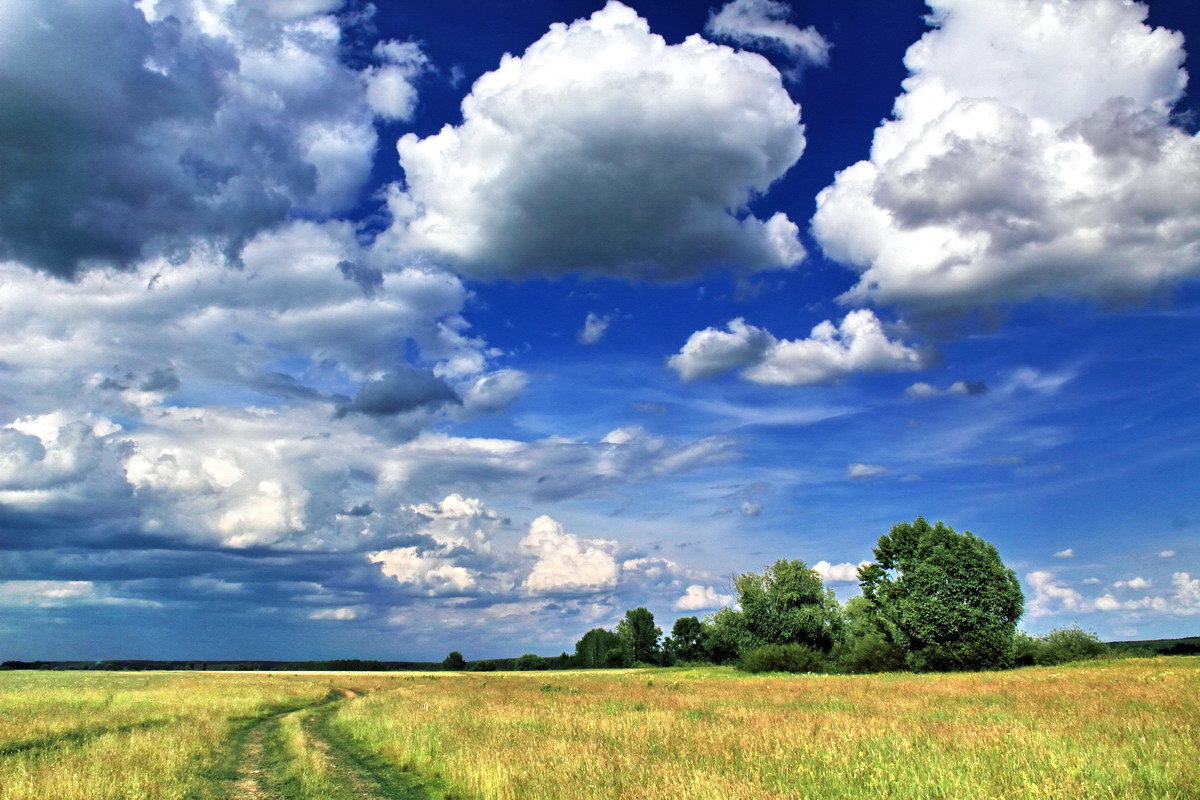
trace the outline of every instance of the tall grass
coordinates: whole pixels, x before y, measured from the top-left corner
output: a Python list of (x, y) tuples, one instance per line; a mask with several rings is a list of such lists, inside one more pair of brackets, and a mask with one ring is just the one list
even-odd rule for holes
[[(459, 674), (438, 676), (157, 673), (0, 673), (0, 800), (89, 800), (144, 799), (214, 800), (234, 796), (248, 769), (257, 770), (268, 795), (331, 800), (347, 797), (436, 796), (398, 775), (402, 769), (433, 778), (446, 797), (491, 799), (726, 798), (1200, 798), (1200, 656), (1129, 660), (997, 673), (859, 676), (748, 676), (717, 668), (596, 672)], [(334, 689), (356, 689), (360, 695), (343, 699)]]
[(469, 675), (437, 681), (412, 681), (396, 691), (371, 696), (338, 709), (333, 722), (362, 747), (407, 768), (440, 776), (449, 792), (480, 798), (844, 798), (1198, 798), (1200, 787), (1200, 658), (1131, 660), (1009, 672), (938, 675), (747, 677), (720, 670)]
[(106, 800), (120, 798), (182, 798), (201, 795), (201, 788), (211, 783), (229, 742), (244, 721), (281, 709), (315, 703), (330, 691), (329, 678), (292, 679), (258, 675), (149, 673), (32, 672), (0, 672), (0, 800)]

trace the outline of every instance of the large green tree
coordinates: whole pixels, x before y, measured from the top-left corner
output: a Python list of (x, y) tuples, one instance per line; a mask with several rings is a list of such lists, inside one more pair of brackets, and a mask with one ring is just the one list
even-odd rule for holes
[(672, 661), (697, 661), (705, 658), (704, 639), (704, 624), (695, 616), (679, 617), (673, 625), (671, 634), (664, 642), (664, 649)]
[(921, 516), (912, 523), (899, 523), (880, 539), (874, 551), (876, 561), (858, 570), (863, 594), (880, 618), (879, 629), (889, 635), (904, 654), (908, 668), (915, 670), (965, 670), (1005, 668), (1012, 665), (1016, 624), (1023, 612), (1024, 598), (1016, 575), (1004, 565), (995, 546), (969, 532), (961, 534), (940, 522), (932, 526)]
[(601, 628), (590, 629), (576, 644), (575, 651), (575, 657), (577, 665), (584, 668), (596, 668), (608, 666), (608, 658), (609, 652), (620, 647), (620, 639), (614, 632)]
[(616, 627), (616, 634), (620, 639), (622, 647), (633, 662), (655, 663), (660, 659), (659, 641), (662, 631), (655, 624), (653, 614), (644, 607), (627, 610), (625, 617)]
[(831, 589), (825, 588), (819, 575), (800, 560), (780, 560), (760, 573), (747, 573), (736, 576), (733, 583), (742, 610), (735, 616), (724, 615), (725, 620), (740, 622), (741, 630), (740, 652), (770, 644), (800, 644), (828, 654), (836, 639), (841, 625), (841, 609)]

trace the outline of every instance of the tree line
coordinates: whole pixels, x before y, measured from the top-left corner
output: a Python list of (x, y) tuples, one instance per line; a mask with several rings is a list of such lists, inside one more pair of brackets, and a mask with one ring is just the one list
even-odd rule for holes
[[(896, 525), (876, 543), (873, 561), (858, 569), (861, 594), (842, 605), (814, 570), (801, 560), (780, 560), (758, 573), (739, 574), (732, 580), (739, 608), (724, 607), (703, 619), (691, 615), (677, 619), (666, 637), (647, 608), (630, 609), (613, 630), (595, 628), (582, 635), (573, 653), (547, 659), (530, 653), (512, 661), (513, 669), (602, 668), (703, 663), (734, 664), (747, 671), (846, 672), (989, 670), (1031, 664), (1050, 664), (1105, 655), (1109, 649), (1093, 635), (1076, 627), (1054, 631), (1043, 637), (1032, 637), (1017, 630), (1025, 599), (1015, 573), (1004, 565), (996, 548), (980, 537), (920, 518)], [(488, 669), (490, 664), (465, 662), (457, 651), (442, 664), (448, 669)]]

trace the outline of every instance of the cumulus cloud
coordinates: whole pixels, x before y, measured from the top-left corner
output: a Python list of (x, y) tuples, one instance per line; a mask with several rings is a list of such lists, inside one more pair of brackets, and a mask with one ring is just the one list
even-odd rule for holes
[(72, 276), (90, 265), (130, 265), (156, 252), (175, 256), (196, 246), (216, 246), (232, 257), (257, 233), (279, 224), (295, 213), (322, 214), (351, 206), (369, 175), (376, 141), (373, 108), (359, 74), (341, 62), (342, 32), (329, 3), (190, 3), (162, 0), (71, 3), (13, 0), (0, 13), (0, 71), (6, 76), (0, 97), (0, 255), (61, 276)]
[(391, 40), (377, 43), (373, 52), (383, 63), (378, 66), (369, 67), (362, 73), (366, 87), (365, 100), (376, 114), (385, 119), (407, 121), (411, 119), (416, 108), (418, 95), (414, 82), (429, 66), (428, 59), (416, 43)]
[(601, 340), (606, 333), (611, 323), (611, 317), (598, 315), (593, 312), (589, 312), (586, 317), (583, 327), (578, 334), (578, 340), (582, 343), (588, 345), (595, 344)]
[(828, 561), (822, 560), (813, 565), (812, 568), (821, 578), (825, 583), (858, 583), (858, 569), (870, 562), (863, 561), (857, 564), (846, 562), (838, 564), (832, 564)]
[(693, 333), (678, 353), (668, 358), (668, 365), (685, 381), (714, 377), (740, 367), (742, 379), (765, 385), (798, 386), (834, 384), (856, 372), (891, 372), (917, 370), (926, 366), (929, 356), (915, 347), (888, 338), (879, 319), (868, 308), (848, 312), (839, 325), (827, 320), (814, 327), (808, 339), (779, 340), (767, 331), (745, 323), (741, 318), (732, 320), (725, 331), (709, 328)]
[(724, 606), (731, 606), (736, 599), (732, 596), (719, 593), (711, 586), (694, 584), (686, 587), (684, 594), (676, 600), (673, 606), (675, 610), (684, 611), (697, 611), (714, 609)]
[(1124, 588), (1138, 590), (1149, 588), (1152, 584), (1152, 582), (1140, 576), (1131, 579), (1118, 581), (1113, 584), (1115, 588)]
[(877, 129), (869, 158), (839, 173), (834, 184), (820, 192), (812, 229), (827, 254), (861, 272), (860, 282), (843, 297), (848, 302), (896, 303), (919, 315), (958, 315), (978, 307), (1042, 297), (1123, 299), (1142, 296), (1200, 271), (1200, 139), (1171, 123), (1171, 111), (1186, 86), (1182, 35), (1145, 25), (1146, 6), (1117, 0), (1074, 3), (1040, 0), (929, 0), (934, 28), (909, 48), (904, 61), (909, 71), (891, 117)]
[(1173, 558), (1177, 553), (1173, 550), (1164, 550), (1159, 552), (1159, 557), (1165, 559), (1169, 558)]
[(798, 160), (805, 145), (799, 110), (786, 93), (779, 74), (762, 56), (716, 45), (695, 36), (670, 46), (631, 9), (613, 0), (589, 18), (555, 26), (521, 56), (506, 55), (497, 69), (480, 77), (462, 103), (463, 123), (422, 139), (409, 133), (397, 143), (406, 182), (392, 191), (389, 204), (396, 223), (390, 235), (399, 245), (448, 257), (467, 275), (488, 278), (575, 272), (673, 280), (695, 276), (709, 267), (734, 265), (747, 270), (791, 267), (805, 257), (796, 225), (780, 212), (763, 221), (744, 211), (748, 202), (764, 192)]
[(1067, 559), (1075, 557), (1075, 552), (1073, 548), (1068, 548), (1063, 550), (1055, 552), (1053, 555), (1053, 557), (1061, 559)]
[(521, 542), (521, 547), (536, 556), (536, 561), (523, 583), (524, 588), (532, 594), (586, 593), (615, 588), (621, 570), (614, 556), (616, 543), (608, 540), (582, 538), (564, 531), (562, 525), (544, 514), (532, 522), (527, 535)]
[(917, 382), (909, 386), (905, 392), (906, 396), (916, 399), (927, 399), (945, 396), (951, 396), (955, 395), (962, 396), (980, 395), (987, 392), (987, 385), (982, 382), (960, 380), (954, 382), (943, 389), (926, 382)]
[(830, 43), (812, 26), (802, 29), (787, 21), (791, 10), (787, 3), (776, 0), (733, 0), (717, 11), (710, 14), (705, 30), (712, 37), (725, 39), (747, 46), (780, 50), (795, 58), (801, 67), (807, 64), (826, 65), (829, 60)]
[[(1147, 612), (1185, 616), (1200, 614), (1200, 579), (1194, 579), (1186, 572), (1172, 573), (1170, 589), (1167, 593), (1151, 594), (1125, 599), (1108, 592), (1089, 599), (1060, 580), (1050, 571), (1035, 571), (1025, 575), (1025, 582), (1034, 592), (1027, 602), (1031, 617), (1064, 612), (1098, 612), (1105, 613), (1120, 612), (1128, 618), (1136, 618)], [(1114, 588), (1130, 591), (1142, 591), (1154, 585), (1151, 580), (1138, 576), (1132, 579), (1118, 581), (1113, 584)], [(1100, 583), (1096, 578), (1083, 581), (1086, 585), (1096, 585)]]
[(1032, 591), (1032, 595), (1027, 596), (1027, 609), (1031, 618), (1061, 611), (1074, 611), (1083, 610), (1086, 605), (1084, 597), (1076, 590), (1057, 578), (1053, 572), (1042, 570), (1026, 573), (1025, 582)]
[(853, 480), (863, 480), (879, 476), (889, 471), (886, 466), (862, 463), (852, 463), (847, 467), (846, 474), (847, 478)]

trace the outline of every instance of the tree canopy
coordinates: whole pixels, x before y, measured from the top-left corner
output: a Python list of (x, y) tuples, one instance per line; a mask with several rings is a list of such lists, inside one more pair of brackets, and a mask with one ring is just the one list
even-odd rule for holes
[(714, 616), (714, 623), (730, 628), (718, 634), (718, 641), (737, 641), (737, 651), (742, 652), (769, 644), (800, 644), (822, 652), (829, 652), (837, 637), (841, 622), (840, 607), (831, 590), (825, 588), (819, 575), (800, 560), (780, 560), (760, 573), (747, 573), (736, 576), (733, 583), (742, 611), (723, 611)]
[(627, 611), (625, 616), (616, 628), (616, 633), (631, 662), (654, 663), (659, 659), (659, 638), (662, 632), (655, 624), (653, 614), (643, 606)]
[(996, 547), (969, 532), (961, 534), (940, 522), (932, 526), (921, 516), (912, 523), (899, 523), (880, 538), (874, 551), (875, 562), (860, 568), (859, 575), (864, 598), (872, 604), (882, 629), (904, 653), (908, 668), (915, 670), (963, 670), (1002, 668), (1012, 665), (1016, 624), (1023, 612), (1024, 597), (1015, 574), (1003, 564)]

